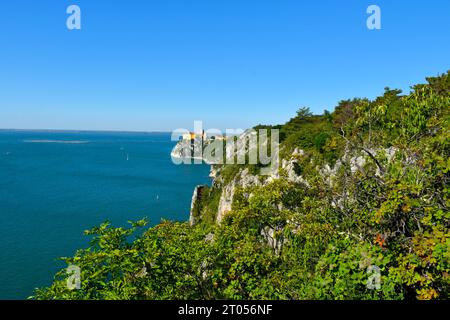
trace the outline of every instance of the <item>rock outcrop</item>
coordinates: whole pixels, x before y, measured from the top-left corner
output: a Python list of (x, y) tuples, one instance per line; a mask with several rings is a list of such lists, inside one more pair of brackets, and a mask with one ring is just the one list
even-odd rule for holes
[(299, 167), (298, 158), (304, 156), (305, 152), (301, 149), (295, 148), (290, 159), (283, 159), (281, 162), (281, 169), (283, 169), (284, 170), (286, 174), (286, 178), (291, 182), (299, 184), (303, 184), (309, 187), (308, 183), (301, 175), (297, 173), (297, 168)]
[[(227, 213), (231, 211), (234, 197), (237, 188), (246, 188), (254, 186), (261, 186), (281, 178), (279, 171), (273, 172), (269, 175), (255, 175), (250, 173), (249, 169), (244, 167), (228, 182), (224, 182), (221, 172), (224, 165), (211, 164), (210, 176), (212, 180), (212, 188), (216, 188), (221, 190), (221, 194), (218, 203), (216, 218), (216, 223), (220, 224)], [(297, 174), (298, 159), (304, 155), (304, 151), (297, 148), (294, 149), (290, 158), (282, 160), (281, 164), (281, 168), (284, 172), (283, 177), (294, 183), (302, 184), (309, 186), (307, 181), (304, 180), (301, 175)], [(172, 151), (172, 156), (176, 158), (182, 158), (186, 157), (192, 159), (195, 154), (195, 148), (201, 148), (195, 141), (193, 145), (188, 141), (180, 141)], [(198, 206), (202, 199), (201, 195), (202, 191), (205, 186), (197, 186), (194, 191), (191, 204), (190, 223), (192, 225), (196, 223), (200, 218), (201, 213)], [(249, 152), (251, 148), (245, 142), (255, 138), (255, 131), (246, 130), (237, 140), (234, 151), (237, 154)], [(233, 150), (227, 147), (226, 152), (227, 157), (230, 157)]]
[(266, 182), (260, 178), (260, 176), (250, 174), (248, 168), (241, 170), (231, 182), (222, 187), (222, 193), (220, 199), (216, 218), (216, 222), (220, 224), (222, 221), (224, 216), (232, 209), (232, 205), (235, 192), (237, 187), (246, 188), (253, 186), (257, 186), (261, 185)]
[(178, 161), (184, 161), (199, 160), (203, 160), (202, 156), (203, 144), (202, 139), (195, 139), (191, 141), (187, 140), (181, 140), (176, 144), (171, 153), (172, 159)]
[(196, 222), (200, 214), (199, 205), (202, 199), (202, 194), (205, 187), (204, 185), (200, 185), (195, 187), (194, 192), (192, 198), (191, 205), (189, 222), (192, 227)]

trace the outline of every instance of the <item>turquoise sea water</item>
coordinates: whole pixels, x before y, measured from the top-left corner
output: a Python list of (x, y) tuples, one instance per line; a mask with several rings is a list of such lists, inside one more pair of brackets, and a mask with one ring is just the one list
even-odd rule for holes
[(169, 154), (174, 145), (169, 134), (155, 133), (148, 134), (132, 133), (94, 133), (90, 132), (74, 133), (60, 132), (0, 131), (0, 299), (24, 299), (33, 293), (34, 288), (50, 284), (54, 273), (65, 265), (56, 258), (63, 256), (71, 256), (77, 248), (86, 247), (89, 239), (83, 235), (83, 231), (108, 220), (117, 226), (126, 225), (127, 221), (148, 217), (154, 225), (162, 218), (176, 220), (187, 220), (189, 216), (190, 201), (195, 185), (209, 183), (209, 167), (205, 165), (173, 165)]

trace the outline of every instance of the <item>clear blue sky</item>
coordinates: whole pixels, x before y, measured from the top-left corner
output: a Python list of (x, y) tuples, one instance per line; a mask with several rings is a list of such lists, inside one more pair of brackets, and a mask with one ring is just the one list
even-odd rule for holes
[[(57, 0), (1, 0), (0, 5), (0, 128), (24, 128), (167, 131), (182, 127), (191, 128), (194, 120), (203, 120), (207, 128), (246, 128), (259, 123), (282, 123), (292, 117), (299, 106), (309, 106), (316, 113), (333, 109), (339, 100), (357, 96), (372, 98), (382, 93), (385, 86), (407, 90), (410, 85), (424, 81), (424, 77), (450, 70), (450, 0), (375, 0), (315, 1), (291, 0)], [(382, 12), (382, 31), (369, 31), (366, 27), (366, 8), (371, 4), (380, 5)], [(82, 12), (82, 31), (69, 31), (66, 27), (66, 8), (72, 4), (80, 5)]]

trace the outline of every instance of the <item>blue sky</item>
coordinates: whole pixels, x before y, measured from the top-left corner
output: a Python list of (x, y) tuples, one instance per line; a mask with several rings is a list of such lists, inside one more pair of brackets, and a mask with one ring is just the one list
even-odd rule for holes
[[(180, 127), (191, 128), (194, 120), (203, 120), (205, 128), (246, 128), (260, 123), (281, 124), (292, 117), (299, 106), (308, 106), (316, 113), (333, 109), (339, 100), (355, 97), (374, 97), (382, 93), (385, 86), (407, 90), (410, 85), (424, 81), (424, 77), (450, 70), (450, 0), (371, 0), (320, 1), (284, 0), (59, 0), (1, 0), (0, 5), (0, 128), (160, 131), (170, 131)], [(72, 4), (80, 5), (82, 13), (82, 30), (69, 31), (66, 27), (66, 8)], [(379, 5), (382, 11), (382, 30), (369, 31), (366, 27), (366, 9), (371, 4)]]

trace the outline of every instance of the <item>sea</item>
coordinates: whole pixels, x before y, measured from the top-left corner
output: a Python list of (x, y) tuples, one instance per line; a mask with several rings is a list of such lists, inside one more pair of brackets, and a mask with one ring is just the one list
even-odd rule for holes
[(209, 165), (177, 165), (172, 162), (170, 154), (175, 144), (168, 133), (84, 132), (2, 130), (0, 134), (0, 299), (26, 299), (33, 294), (35, 288), (51, 285), (55, 272), (66, 266), (57, 258), (71, 256), (80, 248), (87, 248), (90, 240), (82, 232), (109, 220), (113, 226), (126, 226), (128, 221), (147, 217), (154, 226), (163, 219), (177, 221), (188, 221), (192, 193), (196, 185), (210, 183)]

